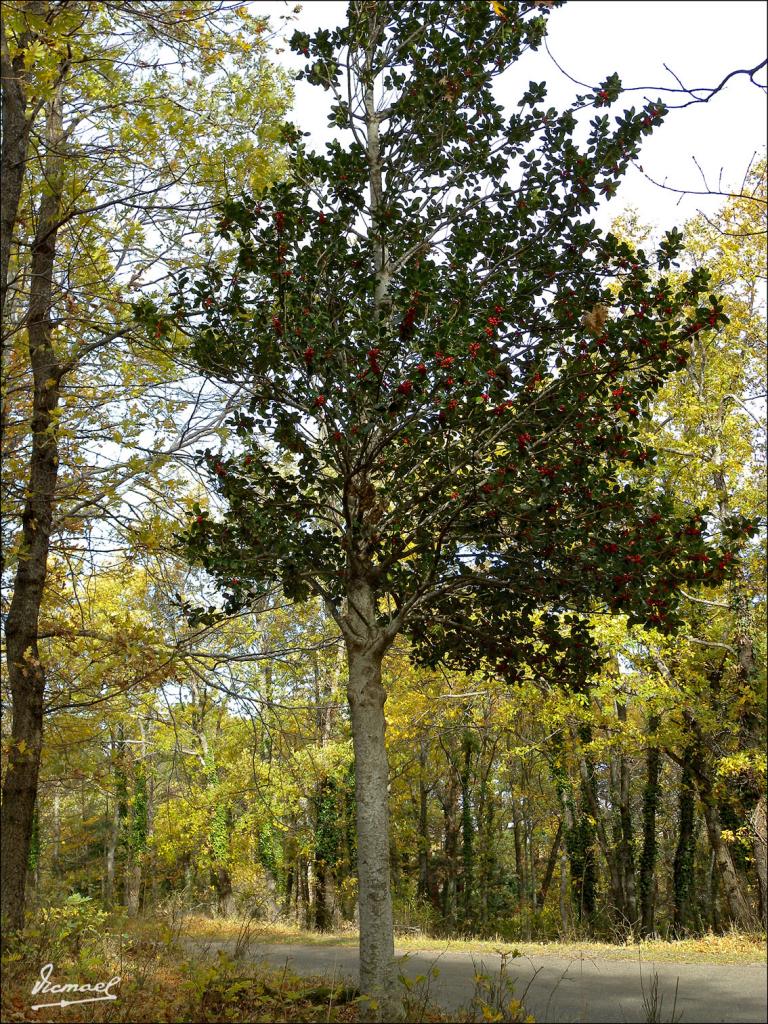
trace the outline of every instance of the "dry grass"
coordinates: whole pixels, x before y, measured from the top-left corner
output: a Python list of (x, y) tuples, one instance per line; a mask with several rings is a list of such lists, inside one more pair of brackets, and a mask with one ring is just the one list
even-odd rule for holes
[[(620, 944), (582, 940), (537, 942), (512, 942), (499, 938), (488, 940), (452, 938), (447, 939), (418, 934), (399, 934), (396, 940), (397, 950), (404, 952), (430, 951), (441, 952), (491, 953), (500, 949), (518, 951), (521, 955), (532, 958), (547, 957), (567, 959), (598, 958), (612, 960), (641, 959), (651, 962), (761, 964), (766, 963), (766, 944), (764, 936), (732, 932), (722, 935), (708, 934), (701, 937), (676, 940), (653, 939)], [(357, 932), (321, 933), (308, 931), (287, 923), (249, 922), (250, 940), (253, 944), (290, 944), (320, 946), (332, 945), (353, 947), (357, 945)], [(199, 916), (185, 918), (184, 935), (199, 941), (234, 942), (245, 923), (240, 920), (211, 919)]]

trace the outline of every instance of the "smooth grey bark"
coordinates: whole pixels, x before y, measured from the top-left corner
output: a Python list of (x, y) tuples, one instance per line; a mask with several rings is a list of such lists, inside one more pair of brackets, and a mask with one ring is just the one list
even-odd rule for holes
[(1, 906), (5, 937), (23, 928), (26, 878), (37, 793), (42, 744), (45, 674), (38, 648), (39, 617), (46, 577), (58, 466), (57, 408), (59, 403), (61, 369), (53, 346), (52, 291), (62, 184), (62, 102), (60, 89), (49, 105), (46, 124), (47, 148), (45, 171), (48, 187), (40, 202), (36, 235), (31, 248), (31, 273), (27, 325), (29, 358), (33, 382), (31, 430), (32, 440), (24, 507), (22, 513), (22, 543), (6, 625), (6, 657), (12, 708), (11, 736), (2, 797)]
[[(347, 641), (348, 675), (348, 691), (355, 761), (358, 897), (360, 936), (360, 989), (367, 1001), (364, 1011), (370, 1020), (393, 1021), (400, 1019), (401, 1009), (395, 990), (393, 916), (390, 883), (389, 845), (388, 764), (385, 740), (384, 690), (381, 677), (381, 666), (384, 650), (383, 643), (359, 644)], [(352, 599), (369, 622), (367, 612), (372, 613), (372, 596), (368, 588), (358, 586)]]

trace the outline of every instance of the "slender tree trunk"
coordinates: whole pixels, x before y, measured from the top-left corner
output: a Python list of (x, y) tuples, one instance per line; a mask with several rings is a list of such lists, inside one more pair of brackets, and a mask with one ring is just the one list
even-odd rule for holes
[[(486, 796), (482, 824), (482, 829), (480, 845), (481, 850), (479, 888), (479, 917), (482, 933), (486, 934), (489, 923), (494, 913), (492, 902), (492, 897), (495, 887), (498, 866), (497, 861), (497, 846), (494, 827), (496, 815), (496, 800), (493, 792), (489, 791)], [(488, 771), (485, 772), (483, 782), (483, 788), (487, 790)], [(489, 761), (489, 770), (494, 760), (493, 754)]]
[(135, 917), (139, 915), (142, 873), (141, 864), (132, 858), (126, 866), (125, 872), (124, 885), (125, 905), (128, 916)]
[(474, 918), (474, 875), (475, 871), (474, 856), (474, 824), (472, 812), (470, 786), (472, 751), (472, 736), (466, 731), (462, 743), (463, 762), (460, 777), (462, 809), (462, 923), (465, 930), (472, 927)]
[(580, 754), (578, 758), (579, 769), (582, 783), (581, 790), (587, 808), (595, 823), (594, 831), (608, 868), (612, 898), (614, 907), (622, 918), (626, 920), (626, 903), (619, 860), (613, 844), (609, 841), (601, 808), (598, 802), (595, 778), (595, 766), (591, 760)]
[[(384, 690), (381, 678), (381, 664), (384, 652), (380, 645), (371, 647), (347, 642), (348, 668), (348, 689), (355, 763), (357, 842), (358, 901), (360, 921), (360, 989), (368, 1002), (367, 1012), (373, 1020), (392, 1021), (399, 1019), (401, 1011), (395, 992), (393, 918), (390, 884), (388, 782), (388, 764), (385, 740)], [(351, 600), (369, 622), (373, 619), (372, 594), (360, 586)]]
[(301, 856), (297, 859), (296, 876), (296, 920), (299, 925), (306, 928), (310, 926), (310, 891), (308, 873), (308, 866), (306, 858)]
[(445, 865), (445, 870), (441, 898), (442, 915), (444, 924), (449, 928), (453, 928), (456, 922), (457, 868), (458, 838), (457, 812), (458, 796), (455, 774), (451, 772), (445, 797), (442, 801), (444, 820), (444, 835), (443, 850)]
[(567, 936), (570, 931), (570, 926), (568, 900), (568, 857), (564, 848), (560, 856), (560, 874), (559, 897), (559, 906), (563, 936)]
[(720, 931), (721, 923), (719, 904), (719, 873), (717, 867), (717, 862), (714, 850), (710, 849), (710, 853), (708, 873), (708, 893), (710, 917), (710, 926), (712, 931), (716, 933)]
[(639, 879), (641, 932), (643, 936), (653, 935), (655, 928), (655, 871), (657, 852), (656, 819), (659, 796), (660, 750), (652, 741), (659, 723), (658, 716), (652, 716), (648, 721), (649, 743), (646, 752), (646, 779), (643, 797), (643, 845), (641, 854)]
[(293, 862), (289, 862), (286, 874), (285, 891), (283, 903), (283, 917), (289, 917), (291, 907), (295, 874), (295, 868)]
[(526, 898), (527, 888), (527, 866), (525, 852), (522, 817), (520, 811), (517, 798), (513, 796), (512, 803), (513, 833), (515, 857), (515, 874), (517, 886), (517, 894), (518, 906), (522, 910)]
[(56, 878), (60, 876), (62, 871), (61, 854), (61, 801), (60, 788), (58, 782), (54, 785), (52, 817), (52, 833), (51, 870), (54, 877)]
[(428, 791), (426, 782), (427, 748), (426, 742), (422, 739), (420, 746), (419, 765), (419, 838), (417, 894), (422, 899), (427, 899), (430, 892), (430, 865), (429, 861), (430, 845), (428, 826)]
[(538, 906), (537, 901), (537, 884), (536, 853), (534, 825), (526, 806), (525, 821), (525, 843), (529, 866), (529, 896), (532, 913), (536, 911)]
[(48, 115), (46, 176), (49, 188), (41, 200), (36, 237), (32, 246), (28, 330), (29, 354), (34, 386), (31, 424), (32, 446), (22, 519), (22, 550), (15, 576), (13, 594), (6, 622), (6, 654), (12, 709), (12, 722), (2, 800), (2, 913), (5, 937), (23, 928), (26, 877), (37, 792), (42, 744), (45, 675), (38, 648), (38, 625), (46, 575), (58, 466), (56, 410), (59, 402), (60, 367), (53, 347), (51, 309), (58, 220), (61, 202), (61, 169), (62, 109), (60, 92), (51, 102)]
[[(635, 929), (638, 922), (634, 846), (634, 834), (632, 818), (630, 784), (630, 769), (627, 755), (621, 750), (618, 757), (618, 764), (620, 843), (618, 852), (623, 891), (625, 902), (625, 913), (629, 927)], [(627, 708), (624, 702), (616, 701), (616, 710), (619, 721), (624, 725), (627, 718)]]
[(690, 902), (693, 882), (695, 796), (691, 763), (691, 749), (686, 747), (683, 757), (679, 796), (678, 839), (673, 867), (673, 925), (675, 933), (679, 935), (684, 934), (689, 925), (691, 915)]
[(550, 851), (547, 862), (543, 879), (537, 897), (537, 904), (539, 908), (544, 907), (558, 857), (562, 837), (563, 827), (562, 820), (558, 822), (558, 827)]
[(111, 907), (115, 897), (115, 880), (116, 852), (118, 847), (120, 830), (120, 810), (118, 798), (114, 797), (109, 826), (105, 855), (105, 878), (104, 897), (106, 906)]
[(753, 836), (753, 847), (758, 884), (759, 906), (759, 914), (763, 929), (768, 931), (768, 829), (766, 796), (762, 794), (750, 818), (750, 823)]

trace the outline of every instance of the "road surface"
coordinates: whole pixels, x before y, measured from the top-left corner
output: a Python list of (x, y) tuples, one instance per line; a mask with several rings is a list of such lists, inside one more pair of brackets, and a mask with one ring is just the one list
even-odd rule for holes
[[(520, 958), (510, 962), (510, 976), (515, 979), (515, 998), (522, 999), (539, 1024), (643, 1024), (651, 1019), (666, 1024), (673, 1021), (688, 1024), (767, 1024), (766, 965), (657, 963), (636, 960), (568, 959), (548, 957)], [(428, 951), (408, 954), (401, 962), (401, 972), (412, 979), (429, 973), (433, 966), (439, 967), (439, 976), (430, 982), (430, 999), (451, 1013), (468, 1004), (472, 997), (475, 973), (498, 974), (499, 955)], [(253, 943), (246, 953), (248, 960), (276, 966), (287, 965), (299, 974), (324, 976), (329, 979), (354, 979), (357, 971), (357, 949), (343, 946)], [(212, 952), (222, 949), (233, 952), (232, 942), (194, 943)], [(656, 1017), (650, 1016), (643, 999), (651, 1000), (656, 977), (658, 998)]]

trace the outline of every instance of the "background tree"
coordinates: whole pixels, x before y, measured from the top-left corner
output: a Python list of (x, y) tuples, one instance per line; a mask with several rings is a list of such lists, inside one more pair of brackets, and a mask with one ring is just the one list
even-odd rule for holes
[[(157, 353), (158, 343), (137, 345), (130, 314), (132, 294), (151, 277), (156, 285), (172, 265), (188, 265), (204, 241), (197, 219), (228, 186), (240, 180), (258, 188), (277, 168), (268, 168), (269, 154), (277, 152), (279, 119), (285, 96), (283, 78), (264, 60), (263, 22), (226, 4), (76, 3), (19, 0), (2, 6), (3, 113), (2, 336), (3, 401), (6, 565), (13, 586), (4, 621), (13, 722), (5, 776), (2, 905), (9, 932), (22, 925), (27, 854), (34, 814), (42, 737), (45, 675), (38, 633), (51, 543), (87, 547), (101, 521), (101, 538), (136, 503), (135, 488), (151, 487), (153, 471), (168, 479), (168, 457), (178, 460), (192, 435), (215, 425), (216, 417), (203, 422), (195, 392), (170, 394), (167, 356)], [(153, 421), (168, 424), (192, 401), (191, 421), (179, 424), (179, 436), (149, 462), (136, 451), (154, 447), (135, 411), (148, 398)], [(104, 458), (104, 432), (118, 444), (135, 448), (121, 458)], [(238, 73), (231, 74), (227, 63), (238, 60)], [(237, 171), (228, 164), (229, 154), (238, 158)], [(120, 495), (135, 490), (127, 506)]]

